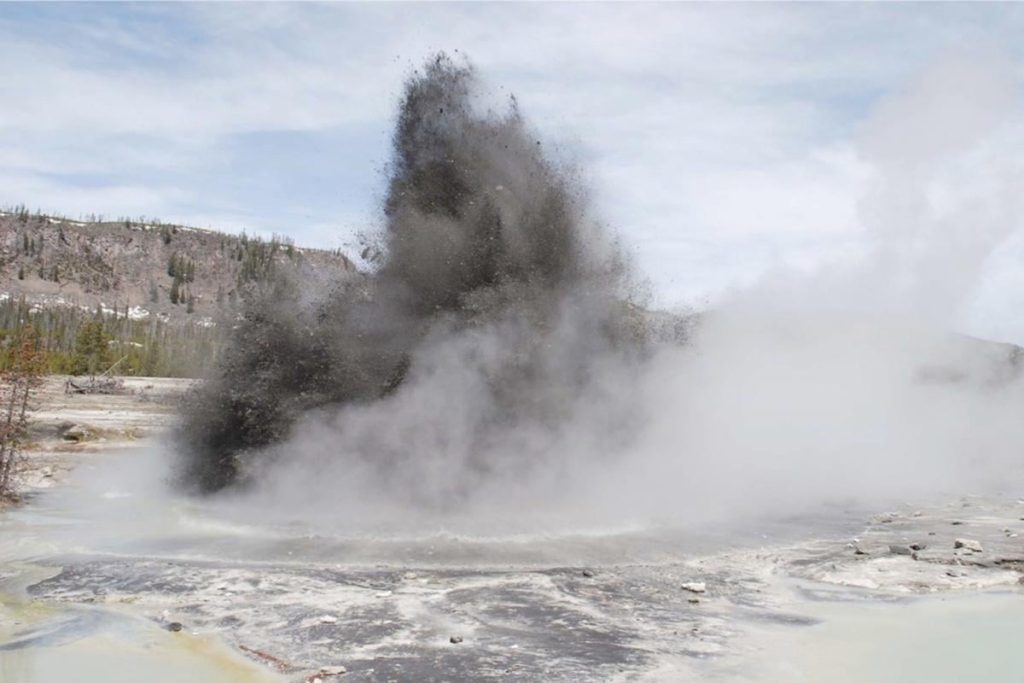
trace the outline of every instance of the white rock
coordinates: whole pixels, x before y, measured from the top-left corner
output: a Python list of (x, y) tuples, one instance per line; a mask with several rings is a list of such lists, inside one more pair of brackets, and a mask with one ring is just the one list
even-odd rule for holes
[(320, 617), (320, 624), (336, 624), (338, 620), (336, 617), (329, 615), (324, 615)]
[(703, 582), (689, 582), (681, 584), (681, 588), (684, 590), (695, 593), (704, 593), (706, 590), (706, 584)]
[(964, 549), (973, 552), (982, 552), (983, 550), (981, 543), (975, 540), (958, 538), (954, 542), (954, 549)]

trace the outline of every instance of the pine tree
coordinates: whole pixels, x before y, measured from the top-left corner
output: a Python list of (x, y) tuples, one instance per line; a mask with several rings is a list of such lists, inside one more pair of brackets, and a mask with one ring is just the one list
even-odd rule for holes
[(177, 305), (181, 298), (180, 288), (181, 286), (181, 280), (180, 275), (176, 274), (174, 278), (170, 292), (170, 303)]

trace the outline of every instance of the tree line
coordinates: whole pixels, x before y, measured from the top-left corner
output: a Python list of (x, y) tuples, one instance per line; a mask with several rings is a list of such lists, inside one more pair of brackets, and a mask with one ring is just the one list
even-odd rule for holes
[(206, 321), (167, 321), (155, 316), (134, 320), (127, 310), (82, 309), (74, 306), (34, 306), (21, 299), (0, 299), (0, 373), (17, 366), (19, 342), (30, 329), (43, 373), (82, 375), (101, 373), (118, 361), (117, 374), (147, 376), (192, 377), (200, 376), (211, 367), (221, 347), (221, 327)]

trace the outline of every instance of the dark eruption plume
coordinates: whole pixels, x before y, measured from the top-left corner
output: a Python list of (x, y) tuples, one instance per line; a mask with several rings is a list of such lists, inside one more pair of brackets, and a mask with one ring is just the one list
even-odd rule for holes
[[(390, 183), (384, 208), (386, 224), (378, 246), (383, 259), (373, 273), (309, 287), (285, 277), (251, 297), (216, 373), (193, 397), (178, 436), (183, 455), (182, 478), (186, 484), (207, 493), (250, 478), (259, 470), (295, 457), (310, 445), (291, 445), (303, 420), (316, 419), (324, 436), (315, 446), (319, 457), (356, 464), (379, 474), (382, 487), (400, 478), (410, 498), (432, 505), (445, 504), (494, 471), (520, 471), (551, 455), (549, 438), (574, 412), (604, 366), (628, 367), (640, 348), (642, 324), (628, 298), (629, 279), (622, 255), (590, 216), (572, 173), (551, 161), (525, 124), (514, 100), (506, 113), (482, 112), (476, 107), (474, 71), (440, 56), (408, 81), (394, 135)], [(425, 483), (420, 469), (426, 461), (439, 463), (444, 474)]]

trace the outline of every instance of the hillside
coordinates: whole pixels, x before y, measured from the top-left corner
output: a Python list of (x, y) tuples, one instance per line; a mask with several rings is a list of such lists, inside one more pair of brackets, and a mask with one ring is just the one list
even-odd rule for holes
[(284, 239), (265, 240), (176, 225), (137, 221), (79, 221), (16, 210), (0, 212), (0, 370), (9, 368), (16, 338), (28, 330), (37, 338), (47, 372), (78, 374), (101, 372), (116, 362), (118, 373), (157, 376), (198, 376), (208, 369), (217, 355), (228, 322), (236, 316), (245, 289), (279, 271), (291, 270), (311, 279), (341, 271), (356, 274), (354, 264), (341, 253), (299, 248)]
[(322, 273), (339, 268), (354, 272), (354, 265), (341, 253), (296, 247), (288, 241), (276, 239), (270, 241), (182, 226), (126, 220), (102, 222), (77, 221), (16, 210), (0, 213), (0, 293), (44, 305), (73, 305), (88, 309), (127, 310), (134, 320), (154, 316), (169, 320), (188, 317), (213, 319), (234, 301), (242, 284), (265, 277), (271, 270), (284, 264)]

